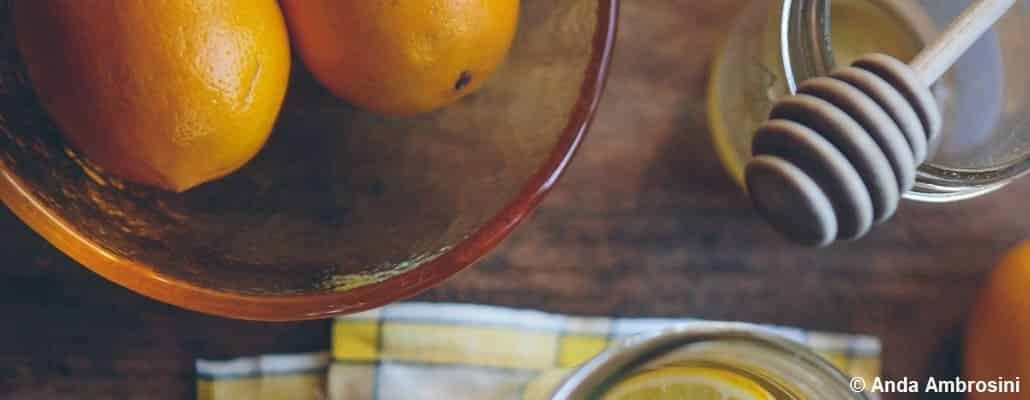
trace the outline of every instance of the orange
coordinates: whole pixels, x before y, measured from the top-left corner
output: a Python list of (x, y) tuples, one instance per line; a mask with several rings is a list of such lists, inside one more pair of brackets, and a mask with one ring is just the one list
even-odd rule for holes
[[(1011, 251), (991, 274), (971, 312), (966, 328), (963, 364), (964, 379), (996, 381), (1000, 377), (1007, 379), (1030, 378), (1030, 295), (1030, 240), (1027, 240)], [(969, 394), (969, 400), (1001, 398), (1030, 398), (1028, 394), (985, 394)]]
[(52, 0), (12, 2), (17, 41), (40, 100), (72, 146), (108, 174), (178, 192), (231, 173), (254, 156), (269, 136), (285, 94), (290, 69), (290, 50), (284, 18), (276, 0), (178, 0), (172, 1), (126, 0), (112, 1)]
[(381, 0), (374, 1), (323, 0), (281, 0), (297, 53), (316, 78), (338, 96), (364, 109), (390, 115), (409, 115), (432, 110), (453, 102), (479, 88), (504, 59), (515, 35), (519, 4), (518, 0)]

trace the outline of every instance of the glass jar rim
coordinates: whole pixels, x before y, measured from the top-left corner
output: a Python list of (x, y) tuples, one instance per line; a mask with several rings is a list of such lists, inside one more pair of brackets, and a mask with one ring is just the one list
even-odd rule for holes
[[(698, 321), (651, 333), (635, 336), (602, 352), (575, 370), (552, 394), (551, 400), (581, 400), (597, 398), (598, 391), (605, 389), (640, 367), (667, 354), (690, 345), (715, 341), (743, 341), (759, 345), (779, 353), (788, 354), (793, 361), (803, 364), (841, 387), (848, 387), (849, 378), (826, 360), (811, 350), (775, 332), (770, 328), (748, 323)], [(856, 400), (865, 400), (869, 398), (864, 392), (852, 392)]]
[(830, 15), (829, 8), (831, 3), (827, 0), (782, 0), (779, 15), (779, 42), (781, 65), (789, 93), (794, 94), (797, 90), (798, 83), (811, 78), (828, 74), (834, 64), (829, 21)]

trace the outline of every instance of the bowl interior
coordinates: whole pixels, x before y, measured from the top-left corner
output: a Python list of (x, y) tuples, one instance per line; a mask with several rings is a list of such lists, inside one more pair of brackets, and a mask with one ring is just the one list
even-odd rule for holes
[[(139, 269), (138, 273), (97, 271), (127, 286), (146, 292), (146, 287), (131, 280), (155, 280), (237, 295), (236, 301), (250, 297), (338, 293), (382, 281), (411, 270), (446, 253), (490, 224), (508, 224), (501, 210), (529, 199), (531, 176), (561, 168), (555, 157), (564, 158), (575, 146), (557, 146), (580, 132), (591, 114), (575, 111), (597, 94), (583, 88), (590, 87), (610, 45), (612, 0), (522, 0), (518, 35), (506, 63), (478, 93), (440, 111), (412, 118), (384, 118), (354, 109), (324, 90), (310, 77), (299, 60), (294, 61), (289, 93), (274, 134), (257, 158), (236, 173), (180, 195), (124, 183), (96, 172), (66, 147), (54, 125), (38, 103), (16, 49), (6, 1), (0, 8), (4, 28), (0, 44), (0, 155), (5, 176), (0, 193), (11, 208), (44, 236), (89, 268)], [(192, 308), (191, 299), (158, 298)]]

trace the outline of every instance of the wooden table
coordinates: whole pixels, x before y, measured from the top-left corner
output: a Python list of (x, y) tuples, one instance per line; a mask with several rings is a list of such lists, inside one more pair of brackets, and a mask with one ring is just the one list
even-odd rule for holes
[[(426, 300), (477, 302), (582, 314), (637, 316), (685, 316), (784, 324), (820, 330), (874, 334), (884, 340), (884, 375), (891, 378), (955, 375), (964, 315), (985, 275), (1004, 250), (1030, 234), (1026, 205), (1030, 194), (1030, 179), (980, 199), (953, 205), (904, 204), (893, 221), (862, 240), (815, 251), (786, 245), (756, 217), (742, 193), (730, 182), (710, 148), (703, 103), (707, 66), (732, 17), (745, 0), (723, 1), (671, 0), (628, 0), (623, 3), (618, 48), (607, 93), (592, 131), (572, 168), (536, 214), (487, 259), (420, 298)], [(327, 321), (287, 324), (239, 322), (200, 315), (154, 302), (102, 280), (59, 253), (5, 210), (0, 218), (0, 317), (0, 397), (20, 399), (109, 398), (185, 399), (193, 397), (193, 356), (199, 354), (230, 356), (261, 351), (319, 350), (328, 343)]]

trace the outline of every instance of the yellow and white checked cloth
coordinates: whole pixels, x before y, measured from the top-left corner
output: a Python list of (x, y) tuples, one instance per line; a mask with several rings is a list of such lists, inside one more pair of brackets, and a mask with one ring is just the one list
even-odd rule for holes
[[(197, 360), (198, 400), (269, 400), (273, 399), (322, 400), (482, 400), (536, 400), (544, 398), (571, 369), (595, 355), (614, 341), (632, 335), (690, 323), (692, 319), (653, 319), (576, 317), (488, 306), (452, 304), (399, 303), (368, 312), (337, 318), (333, 323), (331, 352), (289, 355), (268, 355), (224, 361)], [(879, 374), (880, 342), (873, 337), (809, 332), (790, 328), (770, 327), (776, 331), (815, 350), (850, 375), (871, 379)]]

